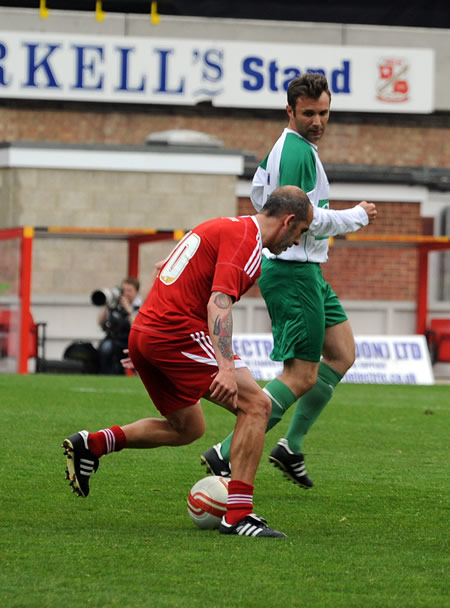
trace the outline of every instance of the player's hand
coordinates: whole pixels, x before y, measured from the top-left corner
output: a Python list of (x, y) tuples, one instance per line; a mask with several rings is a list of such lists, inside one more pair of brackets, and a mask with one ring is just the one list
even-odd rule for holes
[(358, 204), (363, 207), (367, 214), (369, 219), (369, 223), (375, 221), (377, 215), (377, 211), (376, 207), (374, 203), (369, 203), (366, 201), (362, 201)]
[[(120, 364), (121, 363), (123, 368), (126, 369), (135, 370), (135, 368), (130, 357), (129, 356), (120, 360)], [(123, 353), (128, 356), (129, 352), (128, 349), (123, 349)]]
[(166, 260), (160, 260), (154, 264), (153, 270), (147, 286), (147, 294), (149, 293), (158, 277), (160, 271)]
[(238, 389), (234, 371), (235, 370), (231, 369), (229, 370), (219, 370), (215, 376), (209, 388), (209, 395), (214, 401), (219, 402), (226, 406), (230, 406), (236, 411), (238, 404)]

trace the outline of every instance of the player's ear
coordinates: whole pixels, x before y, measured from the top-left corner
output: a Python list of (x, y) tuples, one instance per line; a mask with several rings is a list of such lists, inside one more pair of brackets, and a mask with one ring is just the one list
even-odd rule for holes
[(289, 214), (285, 216), (284, 215), (283, 225), (287, 227), (289, 229), (296, 220), (296, 218), (295, 214)]

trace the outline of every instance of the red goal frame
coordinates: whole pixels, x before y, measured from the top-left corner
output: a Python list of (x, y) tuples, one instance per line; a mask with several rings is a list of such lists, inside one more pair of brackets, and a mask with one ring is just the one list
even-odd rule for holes
[[(19, 332), (17, 366), (17, 373), (24, 374), (28, 373), (29, 344), (30, 333), (34, 327), (31, 312), (31, 294), (33, 242), (35, 238), (66, 238), (89, 239), (127, 240), (128, 245), (128, 258), (127, 263), (129, 276), (139, 276), (139, 249), (141, 244), (166, 240), (179, 241), (184, 235), (186, 230), (126, 229), (96, 228), (45, 227), (25, 227), (0, 229), (0, 240), (11, 239), (20, 239), (19, 298)], [(430, 251), (445, 250), (450, 249), (450, 237), (442, 237), (403, 235), (360, 235), (356, 233), (338, 237), (331, 241), (336, 245), (348, 245), (352, 244), (362, 246), (377, 242), (384, 245), (397, 246), (409, 246), (417, 249), (419, 258), (417, 281), (418, 285), (416, 303), (416, 333), (424, 335), (427, 330), (428, 298), (428, 256)]]
[(35, 238), (66, 238), (89, 239), (126, 240), (128, 244), (128, 257), (127, 262), (128, 276), (139, 276), (139, 249), (142, 244), (159, 241), (170, 240), (178, 241), (183, 237), (186, 231), (182, 230), (132, 229), (96, 228), (79, 228), (51, 226), (47, 227), (33, 227), (27, 226), (4, 229), (0, 229), (0, 241), (11, 239), (19, 239), (20, 254), (18, 296), (19, 300), (18, 337), (18, 350), (16, 372), (20, 374), (28, 374), (28, 366), (30, 333), (33, 329), (33, 320), (31, 314), (31, 295), (33, 244)]

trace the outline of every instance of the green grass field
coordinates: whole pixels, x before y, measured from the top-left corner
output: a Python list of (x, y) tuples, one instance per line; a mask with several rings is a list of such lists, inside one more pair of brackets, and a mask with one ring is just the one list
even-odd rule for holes
[(143, 451), (128, 450), (105, 457), (91, 483), (91, 495), (85, 500), (71, 493), (64, 474), (65, 462), (60, 444), (67, 435), (83, 428), (94, 430), (152, 415), (156, 413), (138, 378), (34, 375), (26, 376), (0, 375), (0, 407), (2, 426), (0, 449), (1, 486), (0, 491), (0, 604), (1, 608), (79, 606), (97, 607), (278, 608), (389, 608), (449, 607), (449, 462), (450, 386), (418, 387), (341, 385), (306, 441), (307, 469), (317, 485), (307, 492), (286, 481), (279, 471), (268, 463), (267, 454), (286, 429), (287, 419), (269, 433), (256, 482), (255, 511), (267, 518), (270, 524), (288, 534), (288, 539), (260, 539), (220, 536), (217, 531), (199, 531), (190, 520), (185, 507), (188, 490), (204, 474), (198, 455), (229, 432), (235, 422), (230, 414), (205, 402), (204, 410), (208, 428), (203, 438), (190, 446)]

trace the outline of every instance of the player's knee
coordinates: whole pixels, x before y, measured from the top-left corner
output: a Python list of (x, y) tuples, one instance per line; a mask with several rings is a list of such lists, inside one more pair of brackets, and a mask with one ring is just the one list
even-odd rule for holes
[(204, 433), (204, 428), (196, 427), (192, 428), (186, 428), (178, 430), (178, 440), (177, 445), (181, 446), (182, 445), (187, 445), (194, 442), (201, 437)]
[(353, 365), (356, 359), (356, 356), (354, 352), (353, 351), (352, 355), (347, 358), (345, 362), (346, 371), (348, 371)]
[(342, 353), (337, 362), (329, 366), (337, 370), (343, 375), (351, 368), (355, 361), (356, 357), (355, 348), (351, 348), (353, 349), (348, 349)]
[(346, 362), (348, 366), (347, 369), (350, 369), (355, 362), (356, 358), (356, 347), (354, 342), (353, 342), (352, 346), (353, 347), (348, 349), (347, 358), (347, 362)]
[(184, 438), (184, 442), (183, 445), (186, 445), (195, 441), (201, 437), (204, 433), (205, 429), (203, 425), (203, 427), (197, 426), (198, 427), (187, 429), (183, 434)]
[(185, 433), (188, 439), (187, 443), (191, 443), (200, 438), (204, 434), (206, 427), (205, 422), (202, 415), (201, 417), (196, 417), (195, 422), (191, 420), (191, 424), (186, 425)]
[(305, 376), (304, 381), (303, 391), (299, 394), (303, 394), (307, 392), (313, 388), (317, 381), (317, 373), (315, 372), (311, 372)]
[(294, 379), (291, 377), (289, 384), (289, 386), (297, 398), (312, 389), (315, 384), (317, 380), (317, 371), (310, 371), (312, 372), (305, 373), (298, 377)]
[(355, 361), (356, 357), (356, 348), (353, 336), (344, 336), (342, 340), (333, 340), (324, 345), (323, 354), (323, 362), (325, 363), (334, 370), (343, 375), (351, 368)]
[(266, 422), (269, 420), (271, 412), (271, 403), (270, 399), (264, 392), (260, 391), (248, 404), (246, 411), (247, 414), (255, 418), (260, 418)]
[(199, 439), (205, 433), (205, 425), (204, 420), (200, 418), (187, 420), (183, 424), (176, 420), (169, 420), (169, 422), (178, 435), (177, 445), (187, 445)]

